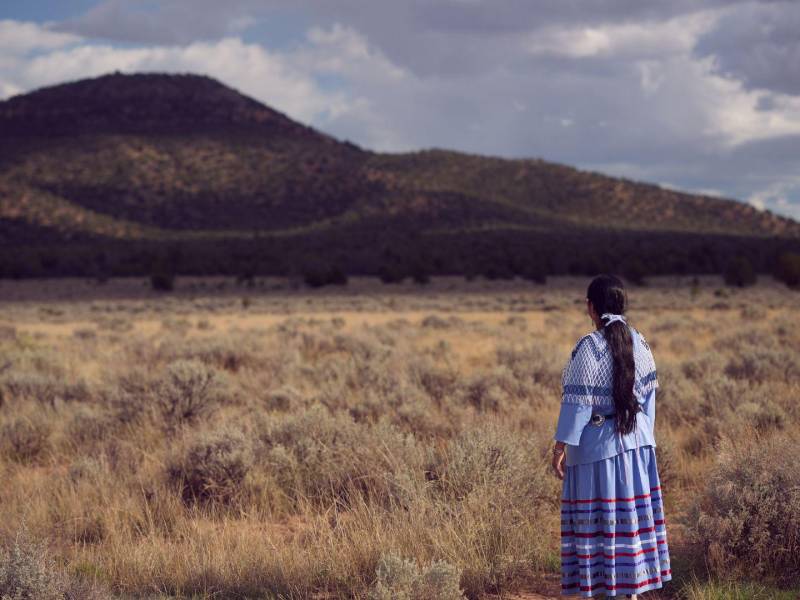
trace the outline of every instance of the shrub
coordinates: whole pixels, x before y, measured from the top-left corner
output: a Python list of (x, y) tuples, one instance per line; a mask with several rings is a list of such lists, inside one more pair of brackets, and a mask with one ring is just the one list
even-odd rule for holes
[(258, 355), (258, 346), (253, 336), (231, 336), (213, 336), (187, 340), (171, 338), (160, 344), (156, 356), (157, 360), (171, 361), (179, 359), (194, 359), (218, 368), (233, 372), (237, 372), (245, 366), (258, 364), (263, 367), (264, 362)]
[(501, 495), (512, 505), (519, 502), (534, 510), (538, 506), (551, 502), (556, 498), (555, 481), (546, 471), (546, 463), (541, 457), (541, 445), (538, 439), (527, 435), (515, 434), (493, 423), (482, 426), (465, 429), (452, 439), (443, 450), (431, 449), (429, 454), (427, 477), (435, 482), (434, 489), (443, 495), (444, 501), (465, 500), (471, 493)]
[(0, 597), (4, 600), (63, 600), (67, 586), (64, 578), (56, 569), (55, 563), (49, 556), (43, 544), (33, 542), (28, 537), (27, 530), (23, 525), (11, 547), (0, 550)]
[(430, 281), (430, 274), (426, 266), (422, 263), (418, 263), (413, 265), (411, 269), (411, 277), (413, 282), (420, 285), (427, 285)]
[(685, 377), (690, 380), (697, 382), (707, 381), (713, 375), (717, 375), (723, 371), (724, 365), (723, 360), (719, 354), (715, 352), (706, 352), (704, 353), (695, 355), (681, 364), (681, 369)]
[(480, 412), (496, 412), (509, 408), (510, 399), (504, 386), (493, 377), (479, 373), (474, 375), (466, 382), (462, 397), (465, 403), (472, 406)]
[(437, 315), (429, 315), (420, 320), (420, 326), (424, 328), (441, 329), (448, 329), (461, 322), (457, 318), (449, 319), (444, 318)]
[(267, 392), (264, 396), (264, 407), (269, 410), (286, 412), (301, 405), (303, 400), (302, 395), (292, 386), (285, 385), (277, 389)]
[(169, 481), (179, 489), (182, 499), (188, 504), (199, 502), (216, 502), (224, 504), (233, 502), (244, 489), (245, 480), (253, 465), (252, 445), (240, 430), (227, 427), (218, 431), (195, 434), (184, 449), (172, 456), (167, 465), (167, 474)]
[(777, 261), (775, 272), (775, 277), (790, 287), (797, 287), (800, 283), (800, 254), (787, 252), (780, 255)]
[(725, 374), (735, 379), (761, 383), (772, 380), (790, 382), (800, 381), (800, 366), (797, 362), (794, 355), (783, 350), (760, 347), (744, 348), (738, 355), (731, 358), (725, 368)]
[(746, 325), (735, 329), (730, 333), (716, 337), (713, 343), (714, 349), (720, 352), (741, 352), (755, 348), (766, 348), (779, 349), (780, 343), (775, 337), (769, 329), (758, 326)]
[(405, 269), (401, 265), (394, 263), (382, 263), (378, 270), (379, 279), (385, 284), (402, 283), (407, 276)]
[(727, 285), (741, 287), (750, 286), (756, 283), (756, 274), (750, 261), (745, 257), (740, 256), (731, 260), (726, 267), (724, 273), (724, 279)]
[(628, 259), (622, 266), (622, 275), (629, 281), (635, 285), (642, 285), (647, 274), (647, 267), (639, 256)]
[(18, 462), (32, 462), (41, 457), (50, 447), (50, 439), (51, 426), (42, 418), (18, 417), (9, 423), (4, 424), (0, 430), (0, 448), (3, 454)]
[(715, 464), (691, 510), (689, 539), (698, 544), (712, 573), (724, 578), (751, 579), (771, 578), (777, 582), (792, 585), (800, 583), (800, 511), (800, 464), (795, 457), (800, 438), (793, 432), (782, 432), (769, 437), (756, 436), (751, 439), (735, 441), (723, 438)]
[(524, 262), (520, 270), (520, 275), (523, 279), (540, 284), (545, 284), (547, 279), (547, 266), (543, 260), (538, 259), (535, 257), (528, 257)]
[(85, 401), (91, 397), (91, 391), (87, 383), (81, 379), (73, 381), (64, 381), (63, 377), (57, 374), (41, 373), (30, 371), (14, 371), (6, 374), (0, 381), (0, 389), (6, 397), (31, 399), (54, 406), (57, 401)]
[(113, 432), (116, 424), (114, 420), (103, 414), (99, 414), (96, 410), (85, 405), (79, 405), (79, 407), (73, 415), (67, 425), (67, 435), (78, 447), (83, 446), (94, 447), (100, 442), (109, 437)]
[(393, 478), (396, 471), (422, 463), (413, 455), (417, 447), (413, 437), (404, 434), (384, 421), (374, 426), (355, 422), (350, 415), (341, 413), (332, 414), (323, 406), (315, 404), (307, 409), (295, 413), (271, 416), (261, 424), (259, 459), (272, 477), (289, 497), (304, 497), (321, 504), (336, 500), (348, 505), (354, 493), (369, 497), (375, 501), (391, 502), (395, 500)]
[(765, 319), (768, 315), (768, 314), (765, 308), (761, 306), (748, 305), (743, 306), (740, 310), (740, 315), (742, 320), (751, 322)]
[(206, 415), (212, 411), (217, 401), (220, 390), (214, 371), (198, 360), (186, 360), (180, 359), (170, 363), (157, 395), (157, 400), (163, 415), (167, 422), (172, 425), (196, 419), (202, 415)]
[(376, 580), (369, 594), (370, 600), (428, 600), (432, 599), (443, 600), (464, 600), (465, 596), (459, 586), (460, 573), (456, 567), (444, 561), (437, 561), (422, 570), (413, 559), (406, 559), (394, 553), (389, 553), (382, 556), (376, 569)]
[(788, 418), (785, 412), (781, 407), (771, 400), (764, 399), (758, 402), (746, 401), (739, 405), (737, 412), (740, 417), (743, 421), (748, 422), (754, 427), (761, 430), (778, 429), (782, 429), (787, 422)]
[(175, 275), (167, 272), (152, 273), (150, 277), (151, 289), (158, 291), (171, 291), (174, 289)]
[(331, 284), (338, 285), (346, 285), (348, 280), (346, 275), (338, 265), (323, 265), (311, 264), (303, 268), (303, 279), (306, 285), (315, 288)]
[(411, 591), (415, 580), (418, 576), (418, 567), (414, 559), (406, 559), (393, 553), (381, 557), (376, 570), (376, 580), (370, 593), (370, 600), (411, 600)]
[(153, 261), (151, 266), (150, 281), (151, 288), (156, 291), (173, 291), (175, 283), (175, 272), (170, 262), (161, 257)]
[(560, 390), (562, 367), (554, 353), (544, 344), (527, 344), (523, 346), (508, 344), (506, 345), (498, 345), (496, 352), (496, 362), (509, 368), (516, 379), (523, 383), (532, 382), (540, 384), (554, 390)]
[(462, 383), (458, 370), (450, 366), (442, 366), (425, 357), (416, 356), (411, 358), (408, 367), (409, 378), (419, 386), (433, 401), (439, 405), (443, 404), (448, 397), (456, 393)]

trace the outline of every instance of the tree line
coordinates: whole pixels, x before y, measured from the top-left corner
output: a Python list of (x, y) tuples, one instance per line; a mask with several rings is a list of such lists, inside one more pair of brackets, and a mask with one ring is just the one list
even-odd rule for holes
[(476, 232), (419, 232), (410, 227), (378, 231), (355, 228), (303, 235), (212, 240), (122, 241), (98, 240), (64, 243), (4, 247), (0, 253), (0, 278), (87, 277), (103, 280), (111, 277), (150, 276), (156, 287), (169, 288), (169, 279), (182, 275), (228, 275), (246, 281), (258, 276), (300, 277), (310, 286), (346, 283), (348, 275), (377, 276), (387, 284), (409, 279), (424, 284), (435, 275), (462, 275), (467, 278), (508, 279), (518, 277), (542, 284), (549, 275), (591, 275), (601, 272), (616, 272), (637, 284), (648, 276), (671, 274), (722, 274), (730, 285), (749, 285), (759, 273), (770, 274), (795, 287), (800, 279), (800, 239), (749, 237), (731, 235), (616, 231), (547, 233), (501, 229)]

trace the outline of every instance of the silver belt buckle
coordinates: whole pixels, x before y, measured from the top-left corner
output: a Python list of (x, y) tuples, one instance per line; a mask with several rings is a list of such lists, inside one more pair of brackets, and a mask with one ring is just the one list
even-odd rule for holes
[(601, 414), (593, 414), (591, 418), (591, 423), (599, 427), (600, 426), (602, 426), (606, 419), (605, 415)]

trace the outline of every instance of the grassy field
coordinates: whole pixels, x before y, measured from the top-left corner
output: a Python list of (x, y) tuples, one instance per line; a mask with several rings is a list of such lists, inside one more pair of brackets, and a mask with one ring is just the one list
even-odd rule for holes
[[(435, 277), (430, 285), (387, 285), (354, 277), (347, 286), (309, 290), (285, 280), (260, 279), (247, 288), (229, 279), (180, 279), (174, 293), (156, 294), (145, 279), (113, 280), (101, 285), (89, 280), (0, 281), (0, 597), (23, 598), (426, 598), (538, 597), (557, 585), (560, 482), (548, 473), (549, 450), (559, 408), (561, 371), (576, 340), (593, 328), (583, 304), (589, 278), (550, 278), (547, 285)], [(767, 279), (748, 289), (726, 289), (718, 278), (661, 278), (629, 289), (629, 323), (646, 335), (659, 373), (656, 434), (675, 579), (652, 598), (796, 598), (800, 592), (800, 309), (799, 294)]]

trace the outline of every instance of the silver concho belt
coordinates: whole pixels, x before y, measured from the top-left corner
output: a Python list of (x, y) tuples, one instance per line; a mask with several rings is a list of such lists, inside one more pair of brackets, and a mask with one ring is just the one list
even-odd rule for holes
[(606, 419), (612, 418), (616, 416), (616, 413), (612, 413), (608, 414), (592, 414), (591, 419), (591, 424), (598, 426), (602, 426)]

